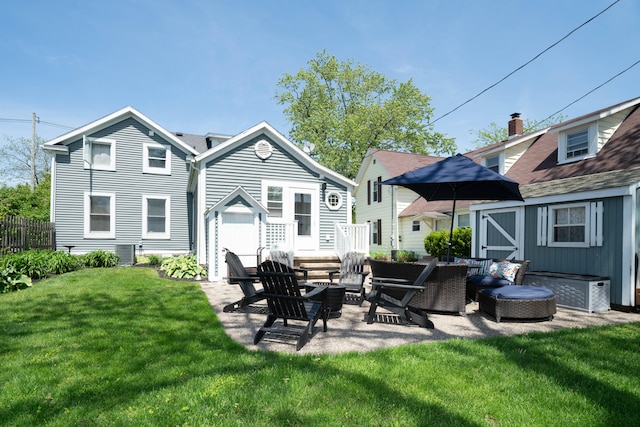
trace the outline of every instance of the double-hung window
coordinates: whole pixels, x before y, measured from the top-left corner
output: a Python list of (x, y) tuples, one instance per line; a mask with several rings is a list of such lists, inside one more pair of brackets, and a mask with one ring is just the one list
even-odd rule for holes
[(560, 247), (586, 247), (603, 245), (603, 202), (585, 202), (583, 203), (576, 203), (546, 206), (538, 208), (538, 236), (537, 241), (539, 246)]
[(145, 173), (162, 174), (167, 175), (171, 174), (171, 146), (152, 142), (147, 142), (143, 144), (143, 172)]
[(569, 159), (586, 155), (588, 152), (588, 139), (589, 133), (587, 129), (581, 131), (573, 133), (567, 134), (566, 139), (566, 158)]
[(115, 194), (111, 193), (91, 193), (87, 192), (84, 196), (84, 238), (115, 238)]
[(142, 220), (143, 224), (143, 237), (147, 239), (166, 239), (170, 238), (170, 196), (147, 195), (143, 195), (143, 207), (142, 205), (143, 216)]
[(84, 165), (85, 169), (102, 170), (116, 170), (116, 142), (114, 139), (104, 138), (94, 138), (83, 136), (83, 149)]
[(565, 163), (577, 161), (593, 156), (597, 153), (597, 123), (586, 127), (570, 129), (559, 134), (558, 151), (558, 163)]
[(273, 186), (269, 185), (267, 188), (267, 202), (268, 216), (271, 218), (283, 218), (283, 187), (279, 186)]
[(501, 173), (501, 163), (500, 158), (501, 158), (500, 154), (495, 156), (485, 158), (485, 167), (497, 173)]

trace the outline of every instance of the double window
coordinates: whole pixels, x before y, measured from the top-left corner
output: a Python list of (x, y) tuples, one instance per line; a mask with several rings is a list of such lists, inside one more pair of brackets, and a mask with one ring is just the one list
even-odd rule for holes
[[(84, 238), (111, 239), (116, 238), (116, 195), (112, 193), (93, 193), (87, 192), (84, 196)], [(142, 195), (142, 237), (146, 239), (170, 239), (170, 214), (171, 210), (170, 197), (162, 195)]]

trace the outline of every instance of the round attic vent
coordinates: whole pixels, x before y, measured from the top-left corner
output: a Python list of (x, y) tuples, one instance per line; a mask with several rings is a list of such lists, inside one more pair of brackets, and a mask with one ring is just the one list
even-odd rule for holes
[(267, 141), (265, 140), (260, 140), (255, 144), (254, 149), (255, 153), (259, 158), (264, 160), (268, 158), (272, 155), (273, 149), (272, 145)]

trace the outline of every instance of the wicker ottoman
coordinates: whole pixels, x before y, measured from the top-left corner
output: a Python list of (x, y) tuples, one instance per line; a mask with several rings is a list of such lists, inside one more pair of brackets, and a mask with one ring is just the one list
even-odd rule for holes
[(552, 320), (553, 316), (556, 312), (556, 297), (552, 290), (544, 287), (530, 286), (519, 286), (515, 285), (481, 290), (478, 294), (479, 309), (495, 318), (496, 322), (500, 322), (501, 318), (522, 319), (539, 319)]

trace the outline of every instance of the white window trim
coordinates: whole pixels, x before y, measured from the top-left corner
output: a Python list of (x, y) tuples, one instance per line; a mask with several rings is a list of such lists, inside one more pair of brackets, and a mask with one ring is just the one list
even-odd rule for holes
[[(570, 163), (593, 157), (597, 154), (597, 143), (598, 139), (597, 122), (587, 126), (577, 127), (560, 132), (558, 139), (558, 164)], [(567, 151), (567, 139), (568, 135), (580, 132), (585, 130), (588, 130), (588, 152), (583, 155), (569, 158), (566, 157)]]
[[(116, 213), (116, 197), (115, 193), (110, 193), (84, 192), (84, 238), (109, 239), (115, 238), (115, 229), (116, 221), (115, 223)], [(110, 232), (92, 232), (90, 229), (90, 196), (110, 197)]]
[[(343, 198), (339, 191), (329, 191), (326, 193), (325, 200), (325, 204), (329, 210), (333, 210), (334, 211), (338, 210), (342, 207), (343, 203)], [(329, 201), (331, 196), (337, 196), (338, 198), (338, 202), (336, 206), (332, 206)]]
[[(99, 170), (103, 170), (116, 171), (116, 140), (108, 138), (98, 138), (88, 137), (83, 135), (83, 153), (84, 169)], [(93, 165), (91, 162), (91, 148), (93, 143), (97, 143), (106, 145), (110, 145), (110, 165)]]
[[(537, 246), (582, 248), (589, 247), (596, 247), (603, 246), (603, 201), (595, 202), (568, 203), (538, 208), (537, 235)], [(554, 222), (553, 224), (553, 211), (557, 209), (571, 208), (582, 207), (585, 209), (585, 238), (584, 242), (555, 242), (553, 239)]]
[[(171, 198), (167, 195), (142, 195), (142, 237), (145, 239), (170, 239), (171, 209)], [(165, 233), (149, 233), (148, 228), (147, 216), (148, 214), (148, 203), (146, 202), (150, 199), (160, 199), (165, 200)]]
[[(143, 173), (148, 173), (166, 175), (171, 175), (171, 145), (166, 144), (162, 144), (154, 142), (143, 142)], [(166, 160), (164, 168), (151, 167), (149, 164), (149, 148), (162, 149), (166, 149)]]
[[(411, 232), (416, 233), (418, 233), (422, 231), (422, 221), (418, 220), (412, 220), (411, 225)], [(418, 228), (416, 231), (414, 228), (414, 224), (417, 223), (418, 227)]]

